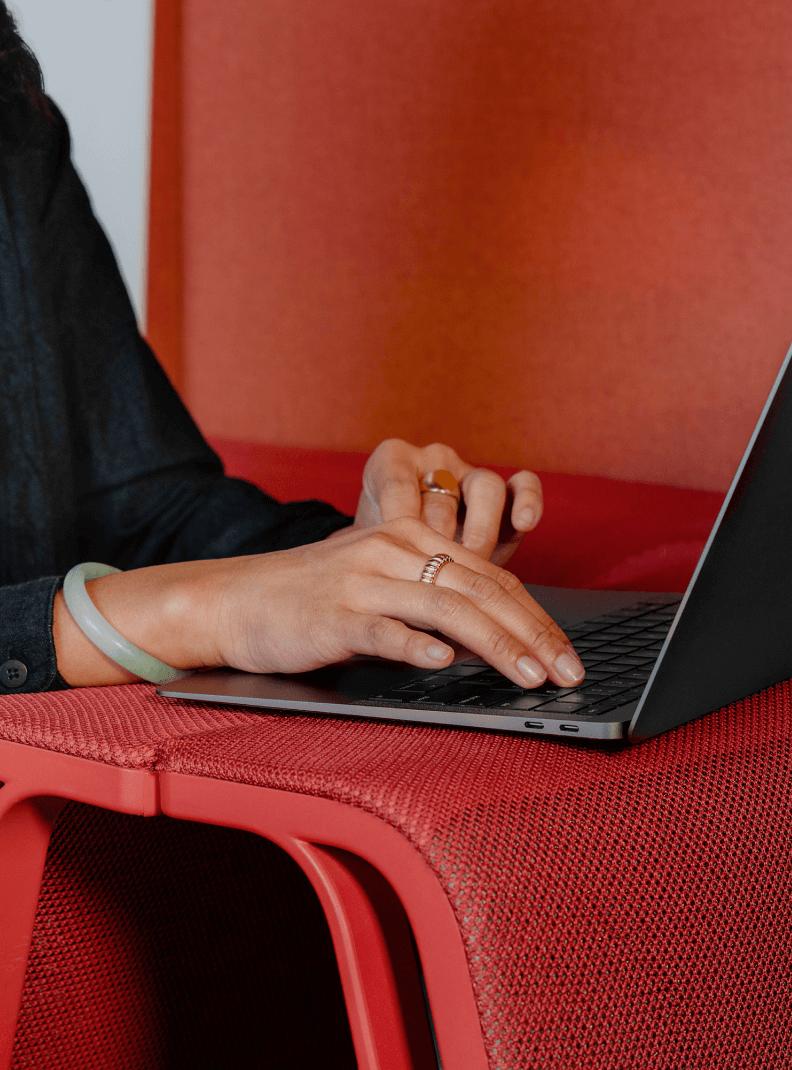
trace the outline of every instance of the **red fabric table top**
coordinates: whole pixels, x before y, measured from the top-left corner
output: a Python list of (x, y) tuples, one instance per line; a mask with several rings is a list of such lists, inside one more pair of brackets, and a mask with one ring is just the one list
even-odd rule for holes
[(679, 1068), (784, 1066), (792, 1041), (792, 973), (790, 750), (792, 691), (787, 683), (636, 747), (610, 752), (591, 746), (436, 727), (350, 721), (325, 717), (262, 714), (246, 725), (167, 742), (158, 768), (321, 796), (367, 810), (400, 831), (430, 865), (452, 903), (465, 945), (492, 1068)]
[[(0, 704), (0, 738), (128, 768), (157, 768), (316, 795), (361, 808), (398, 829), (430, 865), (451, 901), (464, 941), (492, 1067), (647, 1068), (784, 1066), (792, 1041), (790, 962), (790, 741), (792, 690), (785, 684), (635, 748), (610, 752), (583, 745), (454, 729), (249, 711), (158, 699), (149, 685), (6, 697)], [(714, 494), (576, 476), (545, 476), (546, 515), (512, 563), (517, 574), (536, 583), (649, 590), (684, 589), (722, 497)], [(282, 497), (323, 496), (352, 510), (364, 458), (242, 446), (229, 472), (252, 478)]]
[(230, 707), (214, 709), (196, 704), (169, 704), (157, 697), (151, 684), (78, 689), (42, 694), (4, 696), (0, 702), (0, 739), (131, 769), (152, 769), (167, 740), (188, 737), (216, 729), (247, 724), (254, 715)]

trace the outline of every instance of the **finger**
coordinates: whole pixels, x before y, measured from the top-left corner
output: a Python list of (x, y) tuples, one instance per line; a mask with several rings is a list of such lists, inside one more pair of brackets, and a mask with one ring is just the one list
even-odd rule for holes
[[(520, 581), (511, 573), (488, 561), (484, 560), (461, 544), (444, 540), (421, 524), (408, 519), (403, 525), (396, 528), (395, 532), (404, 540), (403, 545), (413, 547), (430, 557), (438, 553), (447, 553), (457, 562), (474, 571), (478, 571), (497, 580), (505, 589), (510, 590), (515, 598), (531, 612), (536, 614), (545, 624), (552, 627), (559, 638), (565, 643), (570, 642), (562, 630), (536, 601), (531, 596)], [(416, 574), (417, 579), (420, 575), (420, 570)]]
[[(523, 688), (535, 687), (544, 682), (548, 675), (545, 667), (530, 648), (530, 637), (523, 626), (519, 637), (499, 620), (491, 604), (487, 606), (488, 612), (474, 604), (454, 587), (413, 583), (405, 580), (381, 579), (372, 592), (381, 611), (389, 616), (392, 612), (412, 627), (440, 632), (483, 658), (507, 677)], [(448, 572), (452, 566), (448, 565), (441, 571)], [(534, 633), (538, 638), (540, 629), (535, 628)]]
[(513, 495), (513, 500), (511, 512), (511, 524), (516, 532), (526, 532), (531, 530), (538, 524), (543, 512), (543, 496), (541, 482), (535, 473), (523, 470), (514, 474), (508, 481), (508, 485)]
[(461, 544), (485, 560), (490, 558), (498, 539), (507, 492), (503, 479), (495, 473), (485, 469), (471, 469), (463, 479), (461, 487), (466, 509)]
[(356, 652), (409, 663), (418, 667), (438, 668), (447, 665), (453, 659), (454, 653), (453, 649), (438, 639), (424, 633), (413, 630), (400, 621), (380, 614), (364, 614), (356, 613), (351, 615), (352, 633), (348, 640)]
[(423, 491), (421, 495), (422, 503), (421, 518), (426, 525), (446, 538), (452, 541), (457, 527), (457, 520), (458, 502), (455, 496), (435, 491)]
[[(473, 650), (522, 686), (536, 686), (546, 673), (561, 686), (569, 686), (583, 679), (583, 668), (566, 636), (547, 613), (533, 600), (515, 576), (484, 561), (463, 547), (445, 540), (417, 524), (404, 524), (413, 534), (412, 545), (382, 542), (376, 556), (380, 581), (366, 585), (368, 593), (376, 592), (378, 601), (369, 608), (426, 629), (439, 630)], [(435, 585), (416, 583), (426, 559), (422, 556), (424, 539), (432, 541), (431, 553), (446, 552), (457, 560), (441, 568)], [(444, 602), (437, 592), (447, 588), (453, 591)], [(541, 666), (537, 676), (536, 666), (520, 659), (531, 658)]]
[[(529, 596), (523, 600), (527, 593), (519, 579), (501, 569), (498, 576), (489, 576), (456, 563), (442, 570), (436, 582), (452, 587), (468, 601), (516, 638), (540, 664), (554, 682), (563, 686), (570, 686), (581, 682), (585, 674), (583, 666), (565, 635), (548, 614)], [(443, 570), (448, 574), (442, 578)]]
[[(449, 471), (460, 487), (460, 497), (462, 482), (471, 470), (471, 466), (465, 463), (452, 448), (440, 443), (434, 443), (417, 451), (416, 459), (417, 469), (417, 476), (419, 480), (431, 472), (442, 471)], [(421, 517), (429, 527), (452, 540), (457, 532), (459, 500), (450, 495), (425, 490), (422, 494), (422, 512)]]
[(420, 517), (422, 505), (415, 462), (413, 458), (414, 447), (395, 439), (381, 445), (370, 458), (364, 471), (364, 491), (378, 510), (383, 523), (403, 517)]

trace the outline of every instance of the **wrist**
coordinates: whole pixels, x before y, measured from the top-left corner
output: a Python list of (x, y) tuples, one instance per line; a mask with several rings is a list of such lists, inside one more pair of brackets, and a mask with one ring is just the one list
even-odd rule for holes
[[(89, 581), (86, 590), (97, 611), (127, 640), (147, 653), (178, 669), (188, 669), (219, 664), (213, 640), (211, 602), (211, 567), (220, 562), (189, 562), (172, 565), (156, 566), (112, 575)], [(55, 602), (53, 617), (53, 634), (59, 671), (67, 683), (75, 687), (128, 682), (139, 679), (117, 665), (92, 643), (75, 622), (60, 591)]]

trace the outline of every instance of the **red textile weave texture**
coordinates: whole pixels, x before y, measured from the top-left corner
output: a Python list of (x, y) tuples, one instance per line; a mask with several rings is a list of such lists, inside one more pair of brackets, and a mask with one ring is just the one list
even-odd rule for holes
[(557, 1070), (690, 1070), (788, 1067), (792, 1040), (792, 811), (790, 785), (792, 691), (787, 683), (636, 747), (607, 751), (591, 746), (436, 727), (357, 722), (310, 716), (262, 715), (253, 724), (168, 743), (159, 768), (327, 797), (372, 813), (400, 831), (431, 866), (450, 899), (463, 935), (491, 1069), (542, 1068)]
[(216, 1070), (221, 1067), (350, 1070), (356, 1065), (330, 933), (316, 895), (301, 870), (280, 848), (250, 833), (158, 817), (135, 817), (71, 803), (59, 818), (49, 851), (35, 925), (11, 1070)]
[(164, 744), (170, 739), (194, 735), (230, 726), (240, 726), (248, 723), (256, 716), (239, 710), (169, 704), (158, 698), (152, 685), (141, 684), (116, 687), (90, 688), (30, 695), (5, 695), (0, 700), (0, 739), (6, 740), (127, 768), (151, 768)]

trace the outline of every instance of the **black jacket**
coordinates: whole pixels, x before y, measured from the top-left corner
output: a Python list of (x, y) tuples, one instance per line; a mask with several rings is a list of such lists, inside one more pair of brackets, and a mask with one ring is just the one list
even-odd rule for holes
[[(0, 694), (65, 688), (57, 672), (52, 635), (52, 603), (63, 576), (73, 564), (93, 559), (125, 570), (160, 563), (262, 552), (317, 541), (351, 521), (319, 501), (280, 504), (246, 482), (225, 477), (218, 457), (207, 445), (140, 334), (112, 252), (71, 162), (68, 129), (54, 105), (51, 120), (22, 103), (0, 106), (0, 562)], [(24, 663), (28, 677), (22, 686), (10, 688), (1, 664), (10, 659)]]

